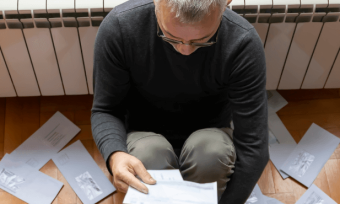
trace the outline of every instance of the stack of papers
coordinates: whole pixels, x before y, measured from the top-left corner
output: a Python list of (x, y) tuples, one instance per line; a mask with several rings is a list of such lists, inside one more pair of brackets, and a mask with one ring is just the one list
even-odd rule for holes
[[(313, 123), (299, 143), (297, 144), (288, 131), (276, 113), (279, 110), (287, 104), (287, 101), (276, 91), (268, 91), (268, 106), (269, 148), (270, 158), (277, 169), (284, 179), (290, 176), (307, 187), (310, 187), (308, 191), (301, 197), (297, 204), (326, 204), (324, 203), (334, 204), (335, 202), (328, 197), (325, 193), (312, 184), (325, 164), (337, 147), (340, 142), (340, 139)], [(279, 203), (278, 202), (268, 198), (267, 203)]]
[(179, 170), (148, 170), (152, 177), (156, 179), (157, 183), (154, 185), (143, 184), (149, 189), (149, 194), (144, 194), (133, 188), (129, 187), (126, 195), (123, 202), (125, 204), (157, 204), (161, 203), (178, 204), (218, 204), (217, 191), (217, 182), (201, 184), (187, 181), (183, 181)]
[(45, 165), (52, 158), (68, 182), (77, 194), (84, 204), (89, 204), (96, 203), (116, 190), (113, 185), (107, 178), (91, 157), (79, 140), (58, 154), (58, 152), (81, 130), (64, 116), (60, 112), (56, 112), (45, 124), (9, 155), (7, 155), (0, 161), (0, 188), (28, 203), (46, 204), (52, 202), (64, 184), (48, 176), (38, 170)]

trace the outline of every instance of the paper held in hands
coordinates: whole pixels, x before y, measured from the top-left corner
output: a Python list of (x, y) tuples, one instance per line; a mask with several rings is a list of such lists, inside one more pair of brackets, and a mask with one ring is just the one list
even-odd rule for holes
[(217, 191), (217, 182), (201, 184), (196, 183), (187, 181), (183, 181), (180, 172), (177, 170), (148, 170), (151, 176), (156, 179), (157, 183), (154, 185), (149, 185), (144, 183), (149, 190), (149, 194), (144, 194), (133, 188), (129, 187), (128, 191), (124, 199), (123, 204), (157, 204), (161, 203), (176, 204), (218, 204)]

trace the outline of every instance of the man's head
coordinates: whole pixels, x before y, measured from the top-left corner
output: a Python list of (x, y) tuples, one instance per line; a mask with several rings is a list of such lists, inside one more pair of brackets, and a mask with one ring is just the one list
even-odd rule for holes
[[(205, 43), (215, 34), (220, 24), (221, 17), (226, 7), (232, 0), (209, 0), (154, 0), (156, 9), (156, 14), (159, 26), (165, 36), (168, 38), (186, 43)], [(171, 43), (177, 51), (184, 55), (191, 55), (198, 47), (190, 45), (179, 44)]]

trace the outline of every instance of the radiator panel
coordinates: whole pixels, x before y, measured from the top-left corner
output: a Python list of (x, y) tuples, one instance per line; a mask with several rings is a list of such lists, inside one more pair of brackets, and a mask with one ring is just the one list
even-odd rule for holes
[(337, 55), (337, 59), (336, 59), (333, 67), (328, 79), (326, 83), (325, 88), (340, 88), (340, 54), (338, 51)]
[(27, 49), (23, 34), (21, 29), (2, 29), (0, 32), (0, 45), (2, 49), (3, 53), (5, 59), (11, 76), (17, 92), (18, 96), (40, 96), (40, 92), (38, 86), (29, 55)]
[(298, 23), (289, 52), (279, 85), (278, 89), (300, 89), (305, 74), (314, 49), (319, 35), (322, 27), (322, 23), (316, 22), (311, 23)]
[(79, 30), (80, 38), (83, 52), (84, 60), (85, 67), (88, 85), (89, 90), (90, 94), (93, 94), (93, 64), (94, 52), (94, 48), (95, 38), (99, 27), (80, 27)]
[(265, 51), (267, 71), (267, 81), (266, 90), (273, 90), (277, 89), (283, 68), (289, 47), (295, 29), (296, 23), (272, 23), (269, 28), (267, 40), (265, 46)]
[(264, 46), (264, 45), (266, 38), (268, 30), (269, 24), (267, 23), (254, 23), (253, 25), (257, 32), (262, 42), (263, 46)]
[(59, 70), (54, 49), (49, 28), (34, 28), (30, 29), (23, 29), (27, 44), (35, 71), (42, 95), (44, 96), (57, 95), (64, 95), (64, 92)]
[(2, 52), (0, 49), (0, 97), (13, 97), (17, 96), (11, 80), (9, 73), (2, 54)]
[(88, 94), (87, 84), (85, 76), (84, 66), (83, 64), (79, 41), (77, 28), (69, 27), (63, 27), (59, 28), (51, 28), (51, 31), (53, 38), (55, 48), (62, 78), (66, 95), (75, 95)]
[(340, 22), (325, 22), (323, 29), (314, 53), (312, 59), (302, 86), (303, 89), (319, 89), (323, 88), (329, 75), (331, 69), (337, 54), (340, 47)]

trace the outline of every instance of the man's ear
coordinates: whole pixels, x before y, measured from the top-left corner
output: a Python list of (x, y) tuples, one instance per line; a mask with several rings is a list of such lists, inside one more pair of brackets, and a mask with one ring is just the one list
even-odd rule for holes
[(229, 5), (232, 1), (233, 0), (227, 0), (227, 5)]

